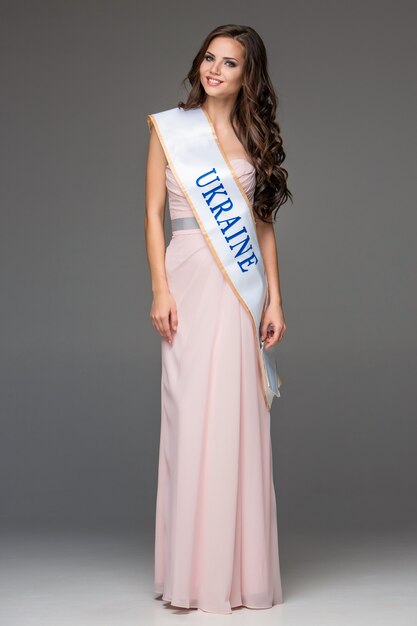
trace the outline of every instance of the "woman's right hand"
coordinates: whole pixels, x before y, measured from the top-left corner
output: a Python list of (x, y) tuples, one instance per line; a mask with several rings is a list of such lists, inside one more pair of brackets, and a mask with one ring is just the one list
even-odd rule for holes
[(177, 308), (175, 300), (171, 293), (168, 290), (154, 295), (150, 315), (154, 327), (161, 336), (163, 338), (167, 339), (171, 345), (173, 337), (172, 332), (177, 330), (178, 325)]

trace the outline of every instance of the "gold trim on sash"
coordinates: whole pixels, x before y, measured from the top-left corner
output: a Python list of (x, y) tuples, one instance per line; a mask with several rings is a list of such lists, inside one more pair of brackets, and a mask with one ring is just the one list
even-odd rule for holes
[(242, 185), (231, 164), (218, 138), (213, 124), (207, 112), (201, 107), (199, 107), (206, 116), (212, 131), (215, 140), (222, 155), (225, 160), (236, 183), (249, 208), (255, 228), (256, 228), (256, 220), (254, 211), (252, 206)]
[[(266, 374), (259, 345), (259, 329), (256, 328), (256, 322), (250, 309), (234, 285), (217, 254), (195, 208), (177, 173), (174, 165), (155, 118), (153, 114), (147, 114), (147, 124), (150, 132), (152, 123), (163, 148), (171, 170), (177, 182), (188, 202), (210, 249), (219, 267), (228, 283), (237, 297), (249, 314), (254, 332), (255, 343), (262, 391), (265, 403), (268, 410), (270, 410), (272, 405), (268, 401), (264, 386), (264, 380), (266, 383)], [(219, 141), (213, 125), (207, 113), (200, 106), (208, 121), (215, 140), (228, 166), (230, 171), (244, 198), (249, 208), (256, 229), (256, 222), (253, 209), (245, 192), (236, 174)], [(268, 294), (268, 282), (265, 275), (265, 287), (262, 308), (262, 312), (264, 312)]]

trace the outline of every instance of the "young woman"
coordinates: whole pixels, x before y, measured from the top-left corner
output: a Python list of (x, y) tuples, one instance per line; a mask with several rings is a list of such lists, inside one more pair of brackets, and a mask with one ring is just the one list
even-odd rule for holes
[[(148, 116), (150, 139), (147, 165), (145, 235), (152, 282), (153, 300), (150, 315), (153, 326), (162, 338), (161, 421), (155, 535), (155, 592), (173, 605), (217, 613), (232, 613), (232, 607), (267, 608), (282, 602), (278, 547), (276, 502), (273, 479), (270, 428), (270, 404), (273, 393), (266, 382), (263, 359), (272, 346), (282, 341), (286, 328), (282, 306), (273, 220), (280, 206), (292, 196), (286, 185), (287, 173), (281, 164), (285, 157), (278, 125), (275, 120), (277, 101), (268, 73), (265, 47), (259, 35), (249, 26), (229, 25), (217, 27), (207, 36), (194, 60), (187, 78), (192, 86), (187, 101), (170, 110)], [(168, 194), (172, 237), (165, 251), (164, 220), (166, 190)]]

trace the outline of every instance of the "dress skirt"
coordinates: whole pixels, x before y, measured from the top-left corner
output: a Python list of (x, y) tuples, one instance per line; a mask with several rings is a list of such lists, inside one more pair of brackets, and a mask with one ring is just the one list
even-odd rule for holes
[(177, 306), (178, 324), (171, 346), (165, 338), (161, 340), (162, 371), (161, 380), (161, 421), (156, 508), (154, 589), (163, 599), (178, 607), (196, 608), (213, 613), (231, 613), (232, 607), (267, 608), (282, 602), (278, 547), (277, 514), (273, 477), (270, 415), (263, 397), (253, 329), (248, 312), (240, 302), (219, 268), (201, 230), (175, 230), (166, 250), (165, 263), (168, 284)]

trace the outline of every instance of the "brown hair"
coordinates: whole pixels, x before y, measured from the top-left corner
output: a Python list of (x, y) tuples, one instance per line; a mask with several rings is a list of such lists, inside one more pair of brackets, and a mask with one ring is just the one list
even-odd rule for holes
[(230, 120), (233, 130), (251, 158), (256, 171), (256, 185), (253, 204), (254, 213), (264, 222), (273, 222), (279, 209), (292, 195), (287, 186), (288, 173), (281, 165), (285, 158), (285, 154), (279, 126), (275, 119), (278, 103), (278, 99), (267, 71), (267, 54), (263, 41), (252, 27), (231, 24), (216, 27), (207, 35), (193, 61), (188, 76), (181, 82), (185, 86), (187, 78), (191, 85), (186, 103), (180, 101), (177, 106), (186, 110), (200, 106), (205, 101), (206, 93), (200, 81), (199, 69), (211, 41), (214, 37), (221, 36), (230, 37), (240, 42), (245, 49), (242, 84), (230, 116)]

